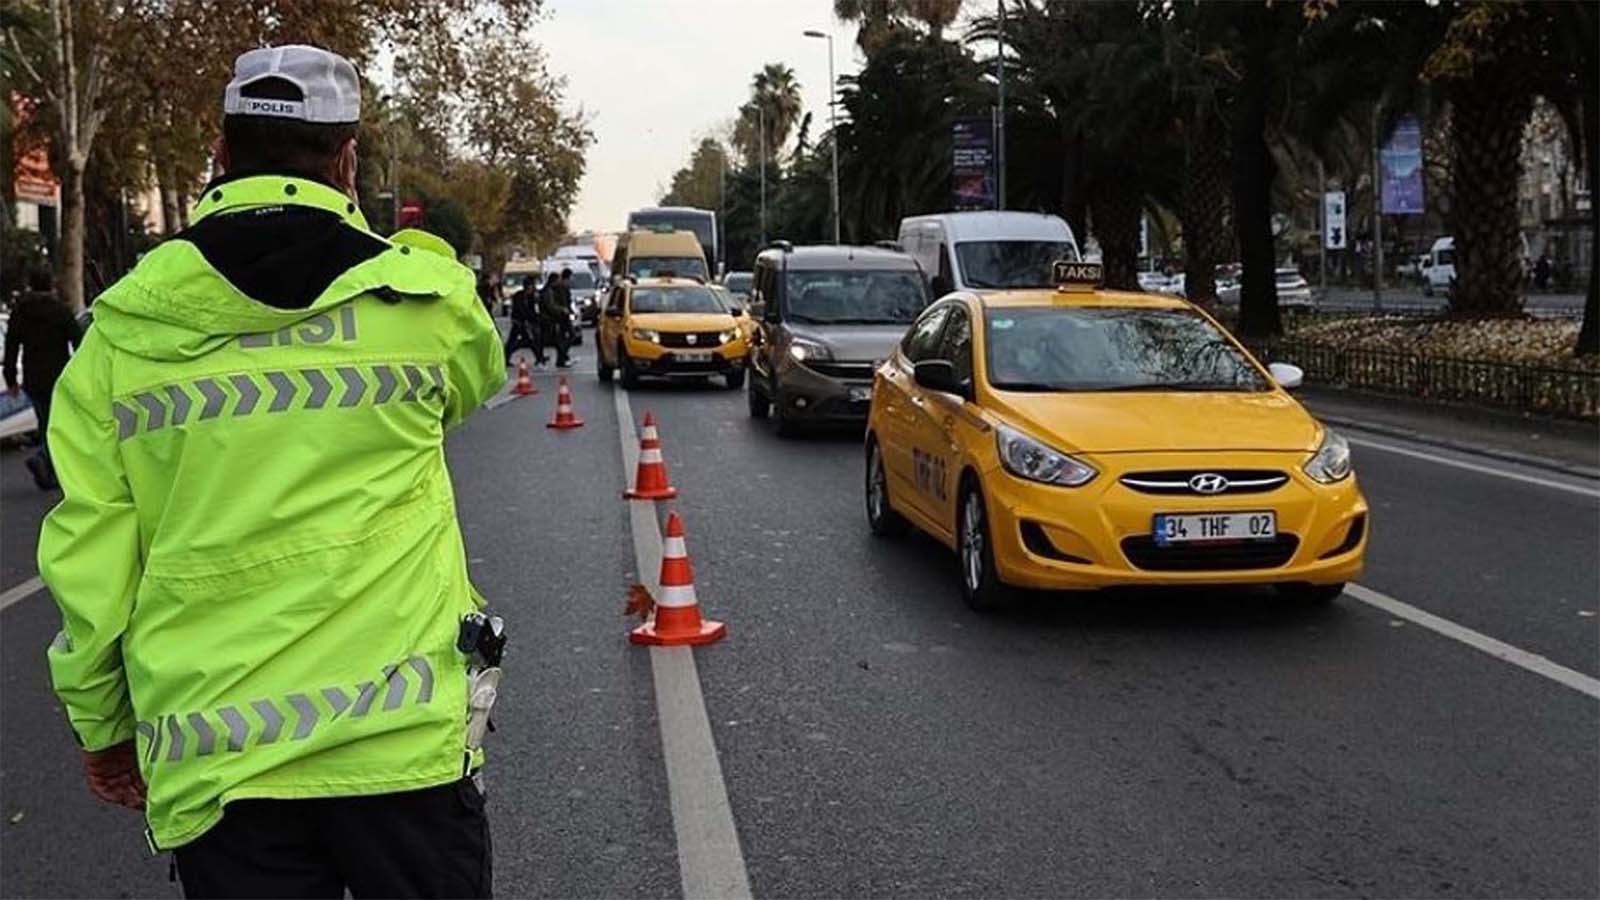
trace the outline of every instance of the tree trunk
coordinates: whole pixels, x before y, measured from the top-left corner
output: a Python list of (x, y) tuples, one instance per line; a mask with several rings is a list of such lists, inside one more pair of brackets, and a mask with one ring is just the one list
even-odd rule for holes
[(1223, 248), (1223, 208), (1226, 204), (1228, 165), (1218, 121), (1210, 111), (1202, 108), (1193, 118), (1186, 133), (1186, 169), (1181, 202), (1181, 222), (1185, 253), (1185, 292), (1189, 300), (1209, 306), (1216, 301), (1215, 268)]
[(1106, 177), (1096, 178), (1091, 186), (1089, 200), (1093, 231), (1100, 245), (1104, 270), (1104, 286), (1109, 289), (1139, 291), (1137, 278), (1138, 238), (1143, 192), (1132, 187), (1130, 179), (1105, 171)]
[(1521, 314), (1524, 266), (1518, 221), (1518, 188), (1521, 171), (1522, 136), (1532, 110), (1532, 94), (1520, 87), (1524, 79), (1495, 65), (1467, 80), (1453, 83), (1449, 96), (1452, 104), (1452, 179), (1455, 193), (1452, 211), (1456, 282), (1449, 295), (1453, 315), (1471, 317), (1501, 317)]
[(1084, 170), (1086, 163), (1085, 142), (1080, 132), (1064, 124), (1061, 133), (1062, 149), (1061, 214), (1081, 247), (1087, 236), (1087, 206), (1086, 185), (1088, 181)]
[(1264, 49), (1253, 55), (1247, 66), (1246, 78), (1240, 88), (1234, 118), (1232, 173), (1233, 212), (1242, 265), (1239, 332), (1246, 337), (1268, 337), (1282, 333), (1277, 301), (1275, 277), (1275, 253), (1271, 219), (1271, 195), (1276, 167), (1265, 138), (1268, 79)]
[(58, 286), (60, 299), (76, 314), (84, 308), (84, 254), (86, 234), (85, 221), (84, 168), (82, 164), (68, 161), (61, 186), (62, 214), (60, 241), (60, 254), (61, 262)]

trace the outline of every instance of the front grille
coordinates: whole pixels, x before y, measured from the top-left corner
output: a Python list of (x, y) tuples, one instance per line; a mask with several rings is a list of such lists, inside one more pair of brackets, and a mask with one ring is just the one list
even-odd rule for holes
[[(1125, 487), (1147, 494), (1216, 496), (1270, 492), (1288, 483), (1290, 477), (1283, 472), (1274, 470), (1236, 469), (1189, 469), (1136, 472), (1124, 474), (1119, 480)], [(1205, 475), (1219, 476), (1227, 480), (1227, 487), (1219, 491), (1198, 491), (1190, 485), (1191, 479)]]
[(807, 363), (807, 367), (820, 374), (837, 379), (848, 380), (872, 380), (876, 366), (871, 363), (845, 362), (825, 362), (819, 361)]
[(1122, 551), (1131, 564), (1140, 569), (1151, 571), (1223, 571), (1268, 569), (1283, 566), (1293, 557), (1299, 542), (1296, 535), (1281, 533), (1271, 540), (1230, 543), (1205, 543), (1158, 546), (1151, 535), (1140, 535), (1124, 538), (1121, 543)]
[[(722, 345), (721, 332), (698, 332), (692, 333), (660, 332), (661, 346), (675, 348), (714, 349)], [(690, 344), (689, 337), (694, 336), (694, 342)]]

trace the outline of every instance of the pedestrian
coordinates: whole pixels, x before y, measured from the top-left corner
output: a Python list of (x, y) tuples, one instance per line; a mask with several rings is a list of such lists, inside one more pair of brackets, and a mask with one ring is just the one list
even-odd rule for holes
[(38, 545), (42, 576), (61, 609), (63, 625), (47, 652), (53, 684), (81, 748), (88, 789), (101, 800), (144, 811), (152, 847), (172, 851), (186, 896), (353, 897), (490, 896), (490, 844), (474, 739), (487, 713), (465, 709), (469, 689), (497, 653), (457, 650), (482, 604), (470, 582), (443, 448), (444, 436), (504, 384), (506, 371), (498, 333), (476, 297), (472, 271), (417, 241), (394, 244), (370, 231), (356, 200), (360, 84), (352, 63), (323, 49), (297, 45), (256, 49), (239, 56), (224, 96), (216, 179), (205, 187), (185, 229), (154, 249), (95, 302), (96, 322), (61, 377), (49, 436), (65, 499), (46, 518)]
[(554, 321), (551, 311), (554, 302), (552, 298), (558, 281), (558, 273), (552, 271), (547, 273), (545, 282), (540, 288), (536, 296), (534, 336), (535, 340), (534, 348), (536, 355), (536, 365), (544, 366), (547, 359), (546, 347), (557, 342)]
[[(71, 354), (82, 340), (81, 330), (72, 312), (55, 294), (49, 269), (38, 267), (28, 272), (25, 289), (10, 317), (5, 337), (3, 371), (6, 392), (14, 396), (24, 392), (36, 413), (40, 448), (26, 459), (25, 464), (40, 490), (53, 490), (58, 487), (50, 453), (48, 431), (54, 387)], [(19, 384), (17, 366), (21, 355), (22, 379)]]
[(504, 350), (508, 361), (517, 349), (527, 348), (535, 351), (536, 364), (543, 364), (542, 347), (534, 335), (539, 328), (537, 312), (537, 296), (532, 278), (513, 294), (509, 331)]
[(561, 368), (570, 367), (569, 351), (572, 337), (571, 330), (572, 307), (571, 272), (570, 268), (563, 268), (552, 284), (547, 284), (548, 289), (543, 299), (544, 313), (557, 354), (556, 367)]

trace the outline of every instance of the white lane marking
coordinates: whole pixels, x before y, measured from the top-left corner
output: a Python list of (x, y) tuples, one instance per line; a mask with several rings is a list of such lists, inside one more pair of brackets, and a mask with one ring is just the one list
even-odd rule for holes
[(1347, 433), (1346, 438), (1352, 444), (1432, 462), (1443, 465), (1586, 496), (1600, 498), (1600, 489), (1572, 483), (1521, 473), (1502, 466), (1493, 466), (1466, 461), (1402, 447), (1361, 437), (1352, 436)]
[(3, 610), (43, 589), (44, 583), (40, 577), (36, 576), (31, 579), (5, 591), (4, 593), (0, 593), (0, 610)]
[[(650, 647), (650, 655), (683, 893), (684, 898), (751, 898), (748, 876), (707, 714), (693, 653), (690, 647)], [(653, 501), (628, 501), (638, 578), (660, 597), (659, 572), (663, 543)], [(628, 394), (619, 385), (613, 389), (626, 480), (631, 488), (639, 454)]]
[(1556, 663), (1545, 657), (1508, 644), (1361, 585), (1351, 584), (1344, 589), (1346, 595), (1467, 645), (1504, 661), (1579, 691), (1595, 699), (1600, 699), (1600, 680)]

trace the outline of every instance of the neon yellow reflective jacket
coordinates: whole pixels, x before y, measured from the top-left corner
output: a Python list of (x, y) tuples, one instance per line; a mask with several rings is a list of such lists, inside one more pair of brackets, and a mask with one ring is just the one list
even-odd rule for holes
[(40, 570), (63, 613), (63, 628), (48, 652), (53, 685), (84, 748), (100, 749), (134, 737), (149, 792), (147, 817), (154, 843), (165, 849), (188, 843), (215, 823), (229, 800), (388, 793), (447, 783), (463, 774), (466, 706), (465, 659), (454, 647), (460, 617), (482, 604), (470, 582), (444, 451), (444, 435), (504, 384), (504, 358), (496, 330), (475, 295), (473, 272), (439, 253), (374, 236), (349, 198), (317, 182), (265, 175), (222, 183), (204, 195), (186, 232), (158, 246), (94, 303), (94, 324), (57, 385), (48, 439), (65, 498), (46, 518), (39, 543)]

